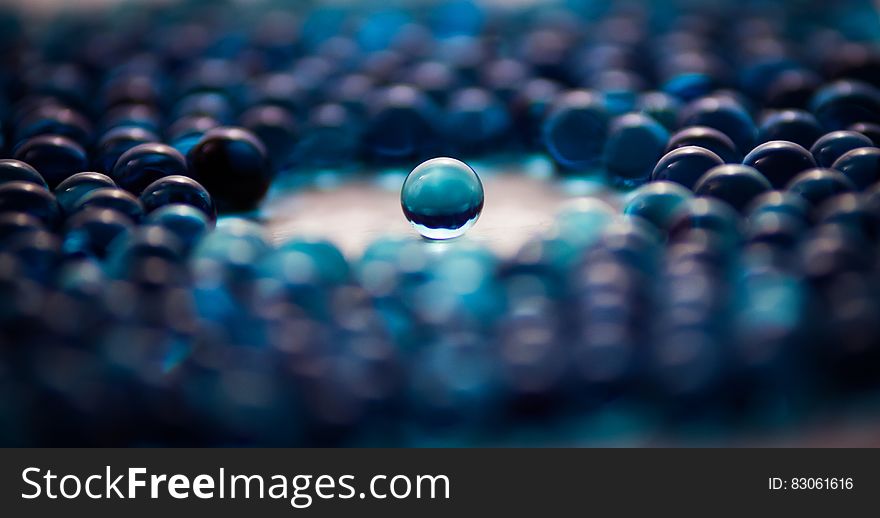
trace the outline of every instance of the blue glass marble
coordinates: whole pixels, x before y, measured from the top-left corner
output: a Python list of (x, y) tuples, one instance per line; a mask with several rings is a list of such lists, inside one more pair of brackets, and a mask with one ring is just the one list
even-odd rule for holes
[(17, 146), (14, 152), (14, 158), (27, 163), (37, 169), (47, 182), (50, 188), (53, 188), (62, 181), (73, 174), (87, 170), (88, 164), (86, 151), (75, 142), (63, 136), (47, 135), (40, 135), (27, 140)]
[(641, 94), (638, 99), (636, 105), (636, 110), (649, 116), (664, 126), (670, 132), (675, 130), (678, 126), (678, 118), (682, 103), (675, 97), (663, 92), (656, 91), (652, 91)]
[(541, 131), (542, 122), (560, 91), (560, 86), (554, 82), (543, 78), (536, 78), (527, 81), (511, 102), (510, 110), (514, 122), (513, 126), (525, 148), (531, 150), (537, 150), (542, 146)]
[(187, 156), (191, 176), (209, 191), (219, 211), (246, 211), (255, 209), (266, 193), (273, 176), (266, 149), (254, 134), (242, 128), (234, 127), (220, 127), (208, 131), (190, 151)]
[(769, 108), (782, 109), (787, 108), (806, 109), (815, 92), (821, 86), (822, 78), (812, 70), (802, 69), (792, 69), (778, 74), (768, 86), (764, 96), (765, 106)]
[(140, 199), (146, 213), (150, 213), (165, 205), (172, 204), (183, 204), (192, 206), (204, 212), (211, 222), (216, 219), (216, 209), (209, 193), (203, 186), (191, 178), (179, 175), (171, 175), (159, 179), (147, 186), (140, 195)]
[(602, 96), (592, 91), (576, 90), (562, 94), (554, 104), (542, 125), (542, 140), (552, 158), (564, 169), (579, 170), (586, 170), (598, 164), (606, 141), (610, 118)]
[(0, 215), (0, 249), (4, 248), (6, 243), (11, 237), (20, 233), (29, 232), (39, 230), (45, 230), (45, 223), (40, 219), (33, 215), (22, 212), (2, 212)]
[(628, 215), (642, 218), (664, 233), (669, 229), (680, 213), (686, 210), (687, 203), (693, 196), (692, 192), (676, 182), (657, 180), (644, 185), (629, 193), (625, 201), (623, 212)]
[(874, 145), (870, 139), (864, 135), (855, 131), (838, 130), (828, 133), (819, 138), (810, 149), (819, 167), (832, 167), (833, 163), (845, 153), (854, 149), (865, 147), (870, 147)]
[(806, 199), (815, 209), (827, 200), (839, 194), (855, 190), (856, 186), (844, 175), (837, 170), (817, 168), (802, 172), (790, 181), (787, 187), (788, 191), (798, 194)]
[(854, 183), (857, 189), (863, 190), (875, 183), (880, 179), (880, 149), (873, 147), (867, 148), (860, 148), (849, 151), (844, 154), (833, 163), (831, 167), (841, 172)]
[(442, 157), (425, 161), (410, 172), (401, 188), (401, 204), (405, 217), (422, 236), (429, 239), (449, 239), (463, 235), (478, 219), (483, 208), (484, 198), (483, 186), (475, 171), (466, 164), (452, 158)]
[(871, 263), (870, 257), (864, 253), (864, 242), (860, 241), (861, 236), (857, 233), (851, 232), (848, 228), (835, 225), (822, 225), (813, 231), (802, 247), (801, 252), (801, 262), (803, 270), (803, 275), (815, 283), (825, 281), (833, 282), (839, 279), (842, 274), (867, 272), (870, 267)]
[(99, 138), (95, 148), (93, 163), (97, 172), (111, 174), (120, 156), (137, 145), (159, 141), (159, 137), (151, 131), (142, 127), (130, 126), (121, 126), (110, 129)]
[(695, 195), (714, 198), (724, 201), (737, 211), (741, 212), (758, 196), (765, 192), (772, 190), (772, 185), (760, 172), (750, 166), (738, 164), (725, 164), (711, 169), (698, 180), (694, 187)]
[(666, 180), (680, 184), (691, 190), (698, 180), (709, 170), (724, 163), (719, 156), (705, 148), (694, 146), (685, 146), (666, 153), (657, 163), (651, 175), (652, 181)]
[(155, 134), (159, 132), (161, 128), (159, 114), (156, 108), (147, 105), (139, 104), (128, 104), (116, 106), (108, 110), (102, 118), (100, 127), (103, 134), (120, 127), (139, 128)]
[(745, 156), (743, 164), (753, 167), (763, 174), (775, 188), (782, 188), (799, 173), (817, 166), (811, 153), (801, 146), (792, 142), (782, 141), (770, 141), (756, 147)]
[(727, 96), (709, 96), (696, 100), (682, 108), (680, 126), (707, 126), (719, 130), (732, 140), (741, 154), (747, 153), (752, 147), (757, 133), (757, 129), (753, 120), (746, 109), (738, 102)]
[(205, 116), (188, 116), (177, 120), (167, 129), (169, 145), (177, 150), (186, 157), (189, 152), (198, 142), (205, 133), (210, 130), (219, 127), (220, 123), (211, 117)]
[(354, 120), (349, 110), (340, 104), (323, 104), (318, 106), (311, 112), (307, 126), (301, 139), (297, 141), (287, 161), (281, 164), (285, 171), (349, 167), (357, 158), (360, 147), (360, 123)]
[(806, 232), (807, 226), (803, 220), (784, 212), (770, 211), (756, 212), (750, 217), (746, 233), (746, 240), (750, 243), (759, 243), (786, 250), (792, 250), (800, 241)]
[(0, 184), (12, 181), (23, 181), (33, 183), (48, 188), (48, 186), (46, 182), (36, 169), (24, 162), (13, 159), (0, 159)]
[(66, 137), (84, 147), (90, 146), (92, 138), (92, 128), (88, 121), (83, 115), (72, 109), (55, 104), (44, 104), (31, 111), (27, 115), (17, 122), (13, 138), (15, 142), (19, 143), (39, 135), (57, 135)]
[(743, 155), (738, 151), (736, 146), (732, 140), (725, 134), (713, 128), (702, 126), (691, 126), (684, 128), (672, 135), (669, 139), (666, 150), (667, 152), (679, 148), (687, 146), (698, 146), (709, 150), (716, 154), (726, 163), (740, 163)]
[(157, 143), (145, 143), (133, 147), (121, 155), (113, 169), (112, 176), (118, 186), (136, 195), (140, 194), (146, 186), (161, 178), (172, 175), (187, 175), (187, 164), (186, 159), (179, 151), (168, 145)]
[(153, 259), (179, 264), (184, 258), (184, 245), (172, 231), (157, 225), (142, 225), (135, 228), (132, 232), (121, 234), (110, 243), (107, 249), (106, 261), (105, 265), (109, 275), (118, 278), (132, 278), (136, 275), (147, 275), (139, 280), (151, 282), (149, 270), (156, 263)]
[(206, 116), (214, 119), (221, 123), (230, 123), (233, 119), (233, 109), (227, 96), (218, 92), (198, 92), (183, 97), (175, 106), (172, 111), (172, 119), (175, 120), (188, 116)]
[[(279, 245), (276, 255), (267, 258), (268, 273), (277, 275), (277, 269), (281, 266), (278, 261), (286, 262), (290, 265), (298, 264), (302, 267), (293, 275), (286, 279), (296, 284), (315, 284), (322, 287), (337, 286), (347, 282), (350, 276), (350, 269), (347, 261), (339, 249), (329, 241), (319, 240), (295, 239)], [(303, 257), (298, 258), (290, 254), (298, 254)]]
[(795, 219), (806, 225), (810, 223), (810, 207), (806, 199), (799, 195), (788, 191), (771, 191), (756, 197), (749, 206), (747, 210), (750, 220), (764, 213), (779, 213)]
[(711, 198), (694, 198), (686, 201), (684, 208), (674, 219), (669, 230), (669, 241), (688, 241), (693, 231), (707, 231), (717, 236), (722, 241), (725, 251), (730, 251), (740, 240), (742, 231), (740, 215), (727, 204)]
[(862, 196), (856, 193), (845, 193), (832, 197), (819, 207), (818, 224), (831, 224), (842, 225), (860, 233), (868, 241), (875, 242), (880, 236), (880, 214), (877, 210), (876, 205), (872, 207), (870, 203)]
[(7, 251), (19, 259), (26, 275), (39, 282), (47, 283), (51, 281), (60, 263), (60, 244), (58, 238), (51, 232), (44, 230), (38, 230), (33, 232), (21, 233), (11, 238), (6, 247)]
[(283, 107), (271, 105), (259, 105), (251, 108), (243, 113), (240, 118), (240, 125), (255, 134), (266, 147), (271, 163), (276, 167), (282, 165), (292, 151), (299, 137), (299, 128), (295, 117)]
[(557, 214), (554, 219), (553, 232), (558, 235), (559, 239), (575, 245), (577, 251), (593, 244), (602, 232), (613, 220), (617, 213), (616, 209), (601, 199), (592, 197), (576, 199)]
[(379, 91), (370, 100), (364, 138), (364, 145), (370, 157), (379, 161), (396, 161), (417, 159), (423, 157), (433, 149), (440, 119), (440, 111), (426, 95), (412, 86), (404, 85), (395, 85)]
[(800, 110), (782, 110), (772, 113), (762, 120), (758, 130), (757, 142), (762, 143), (777, 140), (790, 141), (809, 149), (823, 133), (822, 127), (813, 115), (808, 112)]
[(509, 102), (518, 91), (522, 84), (529, 79), (529, 72), (523, 63), (515, 59), (506, 58), (502, 58), (493, 61), (487, 65), (485, 72), (482, 79), (482, 83), (504, 103)]
[(145, 220), (145, 223), (159, 225), (171, 231), (181, 240), (187, 253), (212, 229), (213, 223), (203, 211), (190, 205), (172, 203), (160, 207), (149, 213)]
[(858, 81), (846, 80), (840, 80), (823, 87), (817, 91), (810, 104), (810, 110), (816, 117), (822, 126), (829, 131), (843, 130), (858, 122), (880, 122), (880, 92), (875, 87)]
[(101, 188), (116, 188), (116, 185), (111, 178), (103, 174), (95, 172), (82, 172), (72, 175), (63, 181), (54, 189), (54, 193), (61, 208), (65, 214), (70, 214), (80, 199), (91, 191)]
[(857, 132), (862, 134), (869, 138), (872, 142), (872, 145), (876, 147), (880, 147), (880, 123), (862, 122), (854, 123), (846, 129)]
[(624, 183), (642, 183), (650, 178), (652, 171), (658, 160), (663, 155), (669, 135), (668, 131), (659, 123), (647, 115), (639, 113), (630, 113), (614, 119), (611, 124), (603, 152), (603, 162), (606, 169), (614, 179)]
[(41, 220), (47, 227), (51, 228), (60, 220), (60, 209), (54, 195), (45, 187), (29, 182), (13, 181), (0, 184), (0, 213), (9, 212), (21, 212), (29, 214)]
[(463, 89), (453, 93), (446, 108), (442, 126), (443, 134), (457, 152), (467, 154), (484, 152), (499, 143), (506, 134), (510, 126), (510, 118), (505, 106), (488, 90), (473, 87)]
[[(584, 259), (584, 264), (609, 260), (621, 263), (642, 273), (650, 275), (656, 271), (659, 255), (662, 250), (663, 234), (666, 228), (660, 229), (657, 224), (668, 226), (683, 209), (684, 200), (688, 199), (689, 193), (678, 185), (667, 182), (657, 182), (642, 186), (632, 193), (629, 199), (634, 201), (631, 214), (615, 220), (605, 227), (596, 243), (588, 249)], [(636, 200), (635, 195), (638, 191), (642, 192), (641, 200)]]
[(73, 206), (71, 213), (74, 214), (89, 207), (108, 208), (118, 211), (124, 214), (136, 223), (142, 220), (144, 213), (143, 207), (140, 200), (127, 191), (117, 188), (99, 188), (90, 191), (79, 199)]
[(663, 91), (685, 102), (689, 102), (709, 94), (716, 86), (716, 82), (708, 74), (700, 73), (682, 73), (669, 78), (663, 85)]
[(110, 208), (92, 207), (76, 212), (65, 223), (61, 248), (63, 255), (67, 258), (93, 257), (101, 259), (105, 257), (110, 245), (117, 237), (128, 234), (134, 227), (134, 222), (127, 216), (121, 212)]

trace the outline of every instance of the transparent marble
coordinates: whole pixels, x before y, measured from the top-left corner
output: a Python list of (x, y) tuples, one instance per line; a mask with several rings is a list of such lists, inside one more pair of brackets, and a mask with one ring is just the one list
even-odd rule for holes
[(483, 208), (484, 194), (482, 183), (474, 170), (466, 164), (453, 158), (441, 157), (423, 162), (408, 175), (401, 190), (401, 204), (405, 217), (423, 237), (436, 240), (450, 239), (461, 236), (477, 221)]

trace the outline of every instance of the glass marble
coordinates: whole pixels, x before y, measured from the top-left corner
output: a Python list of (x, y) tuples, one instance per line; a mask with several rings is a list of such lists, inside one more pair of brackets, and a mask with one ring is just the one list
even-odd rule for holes
[(813, 115), (803, 110), (783, 110), (777, 112), (773, 112), (762, 121), (758, 130), (757, 142), (762, 143), (777, 140), (790, 141), (809, 149), (823, 133), (822, 127)]
[(54, 189), (54, 193), (62, 210), (66, 214), (70, 214), (80, 199), (91, 191), (101, 188), (117, 188), (116, 184), (110, 177), (100, 173), (94, 172), (82, 172), (72, 175), (63, 181)]
[(122, 212), (110, 208), (92, 207), (76, 212), (65, 223), (61, 248), (63, 255), (67, 258), (92, 257), (103, 259), (110, 245), (117, 237), (128, 234), (134, 227), (134, 222)]
[(477, 221), (483, 208), (484, 200), (483, 186), (476, 172), (466, 164), (453, 158), (441, 157), (424, 162), (410, 172), (405, 180), (401, 190), (401, 204), (405, 217), (424, 238), (439, 240), (454, 238), (462, 235)]
[(685, 146), (673, 150), (665, 154), (657, 163), (652, 172), (651, 179), (655, 181), (665, 180), (677, 183), (691, 190), (698, 180), (709, 170), (724, 163), (718, 155), (707, 149), (696, 146)]
[(350, 276), (350, 267), (343, 254), (333, 243), (323, 240), (311, 240), (299, 238), (284, 243), (278, 247), (279, 251), (285, 254), (290, 253), (298, 253), (310, 257), (314, 264), (314, 280), (323, 286), (340, 285), (348, 281)]
[(828, 199), (819, 209), (819, 214), (817, 220), (819, 224), (831, 224), (842, 225), (861, 233), (868, 241), (875, 242), (880, 236), (880, 213), (876, 212), (876, 207), (871, 207), (864, 197), (856, 193), (844, 193)]
[(698, 180), (694, 187), (695, 195), (709, 197), (718, 199), (727, 203), (737, 211), (742, 212), (756, 197), (765, 192), (772, 190), (772, 185), (760, 172), (750, 166), (738, 164), (725, 164), (711, 169)]
[(145, 222), (161, 226), (171, 231), (181, 240), (187, 252), (191, 250), (212, 228), (213, 224), (205, 212), (191, 205), (172, 203), (157, 208), (147, 215)]
[(189, 152), (207, 131), (219, 127), (221, 123), (212, 117), (196, 115), (197, 116), (186, 116), (176, 120), (169, 127), (167, 131), (169, 144), (180, 152), (186, 156)]
[(175, 106), (172, 111), (172, 119), (175, 120), (188, 116), (205, 116), (218, 120), (221, 124), (233, 121), (233, 109), (227, 96), (218, 92), (196, 92), (188, 95), (182, 98)]
[(819, 167), (832, 167), (835, 161), (847, 152), (858, 148), (874, 146), (873, 142), (866, 136), (855, 131), (838, 130), (828, 133), (820, 137), (813, 145), (810, 150)]
[[(584, 264), (609, 260), (623, 264), (638, 271), (649, 275), (655, 272), (662, 247), (664, 229), (659, 229), (655, 222), (665, 225), (671, 222), (683, 206), (678, 202), (688, 198), (687, 191), (676, 184), (668, 182), (657, 182), (658, 186), (650, 189), (651, 184), (646, 184), (633, 192), (642, 191), (646, 200), (636, 201), (631, 195), (630, 199), (637, 202), (632, 206), (632, 213), (622, 218), (618, 218), (605, 227), (599, 239), (592, 247), (588, 248)], [(658, 192), (656, 198), (651, 192)], [(669, 197), (661, 191), (668, 191)]]
[(35, 168), (44, 178), (51, 189), (71, 175), (88, 169), (88, 163), (86, 151), (77, 143), (63, 136), (49, 135), (40, 135), (27, 140), (19, 144), (14, 151), (14, 158), (27, 163)]
[(880, 179), (880, 149), (873, 147), (867, 148), (859, 148), (846, 152), (832, 164), (831, 168), (841, 172), (854, 183), (857, 189), (863, 190), (875, 183)]
[(844, 175), (837, 170), (816, 168), (801, 173), (791, 180), (787, 187), (788, 191), (801, 195), (815, 208), (820, 206), (825, 201), (839, 194), (856, 190), (855, 185)]
[(609, 116), (603, 97), (593, 91), (575, 90), (562, 94), (554, 104), (542, 125), (542, 140), (551, 157), (563, 168), (573, 170), (586, 170), (598, 164), (608, 134)]
[(271, 163), (276, 167), (284, 163), (285, 159), (289, 156), (301, 134), (295, 116), (281, 106), (267, 105), (259, 105), (251, 108), (243, 113), (240, 118), (240, 125), (255, 134), (266, 147)]
[(140, 200), (127, 191), (119, 188), (99, 188), (90, 191), (79, 199), (73, 206), (71, 213), (73, 214), (90, 207), (109, 208), (121, 212), (135, 222), (140, 222), (145, 214)]
[(443, 133), (456, 151), (464, 154), (484, 152), (499, 144), (505, 136), (510, 126), (510, 118), (506, 108), (497, 97), (488, 90), (473, 87), (460, 90), (452, 94), (445, 111), (442, 127)]
[(45, 230), (45, 223), (40, 219), (33, 215), (22, 212), (2, 212), (0, 215), (0, 249), (3, 249), (7, 240), (16, 234), (38, 230)]
[(544, 78), (535, 78), (526, 82), (516, 96), (512, 99), (510, 108), (514, 129), (525, 148), (529, 150), (538, 150), (541, 146), (541, 128), (542, 122), (552, 105), (561, 88), (557, 83)]
[(733, 246), (739, 242), (742, 232), (740, 215), (727, 204), (713, 198), (694, 198), (686, 201), (684, 208), (678, 215), (671, 224), (669, 232), (669, 241), (686, 241), (690, 232), (699, 230), (711, 232), (723, 242), (726, 250), (733, 250)]
[(112, 107), (106, 112), (102, 118), (100, 127), (103, 133), (122, 127), (131, 128), (139, 128), (155, 134), (159, 132), (161, 128), (159, 114), (156, 108), (152, 106), (140, 104), (126, 104)]
[(629, 193), (625, 201), (623, 213), (632, 216), (637, 216), (652, 224), (656, 228), (665, 233), (681, 212), (685, 210), (688, 202), (693, 196), (692, 192), (678, 183), (670, 181), (657, 180), (642, 186)]
[(666, 93), (658, 91), (652, 91), (641, 94), (636, 102), (636, 110), (649, 116), (664, 126), (670, 132), (675, 130), (678, 126), (678, 117), (682, 104), (680, 100)]
[(792, 250), (799, 242), (806, 232), (807, 226), (803, 220), (783, 212), (767, 211), (755, 213), (750, 217), (746, 232), (746, 240), (750, 243), (759, 243), (786, 250)]
[(725, 134), (715, 129), (704, 126), (691, 126), (682, 129), (674, 134), (670, 137), (666, 148), (667, 152), (686, 146), (698, 146), (709, 150), (716, 154), (726, 163), (740, 163), (743, 155), (738, 150), (733, 141)]
[(48, 188), (48, 186), (46, 182), (36, 169), (24, 162), (13, 159), (0, 159), (0, 184), (12, 181), (23, 181), (33, 183)]
[(694, 101), (683, 108), (680, 117), (680, 126), (707, 126), (719, 130), (732, 140), (741, 154), (748, 152), (752, 147), (756, 137), (757, 129), (753, 120), (746, 109), (738, 102), (727, 96), (709, 96)]
[(178, 175), (171, 175), (159, 179), (147, 186), (140, 195), (140, 199), (146, 213), (150, 213), (165, 205), (172, 204), (183, 204), (192, 206), (204, 212), (211, 222), (216, 219), (216, 209), (209, 193), (201, 184), (189, 177)]
[(785, 108), (806, 109), (816, 90), (821, 86), (822, 80), (820, 76), (811, 70), (803, 69), (791, 69), (777, 75), (774, 80), (770, 82), (764, 95), (765, 105), (769, 108), (783, 109)]
[(868, 255), (863, 252), (864, 243), (860, 241), (861, 236), (844, 227), (833, 225), (821, 225), (814, 230), (802, 246), (801, 255), (801, 263), (803, 267), (803, 275), (814, 282), (825, 280), (832, 281), (841, 274), (865, 272), (869, 269), (871, 261)]
[(152, 263), (151, 259), (157, 259), (177, 264), (181, 262), (184, 256), (184, 245), (172, 231), (157, 225), (143, 225), (135, 227), (132, 232), (121, 234), (107, 246), (106, 267), (109, 275), (118, 278), (127, 278), (143, 271), (149, 276), (148, 272)]
[(84, 147), (90, 146), (92, 138), (92, 128), (89, 122), (83, 115), (72, 109), (55, 104), (44, 104), (31, 111), (16, 124), (13, 140), (18, 143), (39, 135), (57, 135), (66, 137)]
[(642, 183), (650, 178), (653, 168), (664, 152), (669, 136), (668, 131), (658, 122), (647, 115), (639, 113), (630, 113), (614, 119), (611, 124), (603, 152), (603, 162), (606, 169), (614, 179), (624, 183)]
[(121, 126), (110, 129), (99, 138), (95, 148), (94, 157), (94, 166), (97, 172), (107, 174), (111, 173), (120, 156), (137, 145), (159, 141), (159, 137), (151, 131), (145, 128), (134, 126)]
[(49, 228), (53, 227), (60, 219), (60, 209), (54, 195), (45, 187), (29, 182), (13, 181), (0, 184), (0, 213), (9, 212), (22, 212), (33, 216), (39, 219)]
[(863, 134), (871, 140), (873, 146), (880, 147), (880, 123), (860, 122), (851, 125), (846, 129)]
[(689, 102), (709, 94), (716, 86), (715, 80), (709, 74), (699, 73), (684, 73), (678, 74), (668, 79), (663, 85), (663, 91), (685, 102)]
[(575, 245), (576, 250), (580, 250), (594, 243), (601, 233), (614, 219), (617, 213), (616, 209), (606, 202), (598, 198), (592, 197), (587, 197), (572, 201), (557, 214), (554, 219), (553, 232), (558, 235), (559, 239)]
[(880, 122), (880, 92), (877, 88), (862, 82), (850, 80), (840, 80), (825, 86), (818, 90), (810, 103), (810, 111), (816, 116), (822, 127), (829, 131), (843, 130), (856, 123), (863, 122), (869, 122), (876, 123)]
[(191, 176), (210, 192), (219, 211), (246, 211), (255, 209), (266, 193), (273, 177), (267, 152), (261, 141), (250, 131), (237, 127), (220, 127), (208, 131), (190, 151), (187, 156)]
[(146, 186), (161, 178), (172, 175), (187, 175), (187, 160), (180, 152), (168, 145), (157, 143), (146, 143), (134, 146), (120, 156), (113, 169), (112, 176), (118, 186), (136, 195), (140, 194)]
[(779, 213), (794, 218), (806, 226), (810, 221), (810, 207), (807, 201), (800, 195), (786, 191), (770, 191), (755, 198), (746, 211), (750, 219), (754, 218), (764, 213)]
[(323, 104), (316, 107), (311, 113), (303, 138), (296, 142), (291, 154), (282, 165), (285, 172), (300, 170), (349, 167), (357, 159), (360, 143), (359, 123), (354, 120), (349, 110), (340, 104)]
[(770, 141), (757, 146), (745, 156), (742, 163), (756, 169), (766, 177), (774, 188), (782, 188), (799, 173), (816, 167), (816, 163), (811, 153), (801, 146), (792, 142), (784, 141)]
[(26, 275), (35, 280), (46, 283), (50, 282), (60, 263), (60, 244), (58, 238), (51, 232), (44, 230), (38, 230), (32, 232), (22, 233), (12, 237), (7, 245), (6, 250), (19, 259)]
[(432, 100), (416, 88), (406, 85), (393, 85), (374, 94), (369, 101), (366, 125), (363, 143), (371, 158), (380, 161), (396, 161), (418, 159), (431, 152), (437, 143), (436, 139), (441, 113)]

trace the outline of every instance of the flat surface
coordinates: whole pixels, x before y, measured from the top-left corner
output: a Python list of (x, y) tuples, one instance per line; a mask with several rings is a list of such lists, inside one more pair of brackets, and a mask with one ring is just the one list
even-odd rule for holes
[[(370, 242), (385, 236), (420, 238), (403, 216), (400, 203), (400, 188), (408, 170), (389, 170), (370, 174), (354, 174), (322, 173), (314, 175), (309, 185), (297, 188), (283, 188), (270, 194), (261, 211), (276, 243), (284, 242), (294, 236), (327, 239), (339, 247), (348, 258), (357, 258)], [(516, 252), (527, 240), (551, 231), (555, 215), (570, 202), (584, 196), (599, 196), (607, 199), (610, 195), (600, 184), (584, 180), (559, 180), (552, 177), (552, 166), (541, 158), (532, 158), (520, 163), (496, 162), (492, 163), (468, 162), (479, 174), (484, 185), (485, 197), (484, 209), (475, 226), (454, 242), (473, 242), (487, 247), (500, 256), (508, 256)]]

